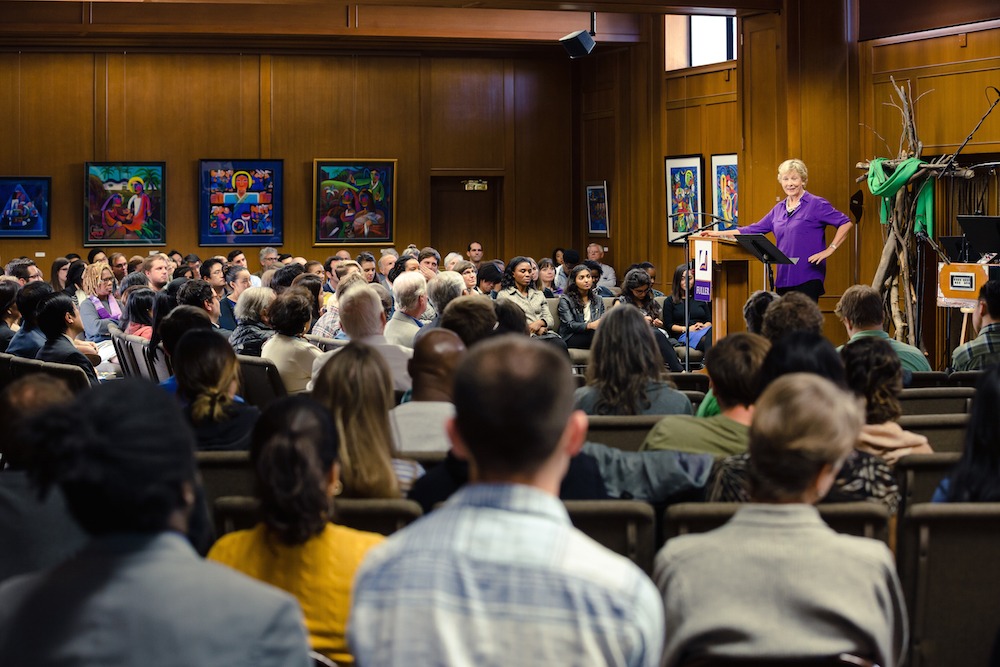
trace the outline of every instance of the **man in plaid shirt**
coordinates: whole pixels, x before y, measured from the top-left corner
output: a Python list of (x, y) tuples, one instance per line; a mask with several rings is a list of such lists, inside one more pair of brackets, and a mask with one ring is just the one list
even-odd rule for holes
[(956, 348), (953, 354), (952, 367), (956, 371), (980, 370), (994, 363), (1000, 362), (1000, 280), (989, 280), (980, 290), (977, 304), (973, 312), (973, 325), (980, 332), (976, 338)]

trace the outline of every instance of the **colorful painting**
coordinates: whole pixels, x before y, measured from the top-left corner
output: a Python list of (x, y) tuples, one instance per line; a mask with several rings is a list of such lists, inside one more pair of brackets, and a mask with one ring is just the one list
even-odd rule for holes
[(713, 183), (713, 194), (714, 214), (730, 222), (718, 222), (714, 229), (721, 230), (728, 230), (737, 228), (738, 214), (737, 154), (722, 154), (720, 155), (713, 155), (711, 159)]
[(87, 162), (85, 166), (86, 184), (85, 198), (86, 216), (84, 246), (112, 246), (165, 245), (165, 212), (166, 190), (164, 162)]
[(585, 185), (586, 195), (586, 204), (588, 219), (588, 231), (589, 235), (610, 237), (610, 231), (608, 213), (607, 183), (603, 181), (598, 183), (589, 183)]
[(314, 164), (314, 245), (367, 245), (393, 242), (395, 229), (396, 179), (396, 160), (360, 159), (315, 159)]
[(666, 192), (668, 216), (668, 243), (680, 242), (682, 235), (698, 228), (701, 222), (703, 157), (699, 155), (665, 157)]
[(260, 246), (281, 245), (283, 237), (283, 160), (200, 160), (200, 191), (199, 246)]
[(50, 205), (51, 189), (51, 177), (0, 177), (0, 238), (11, 239), (50, 239), (51, 219)]

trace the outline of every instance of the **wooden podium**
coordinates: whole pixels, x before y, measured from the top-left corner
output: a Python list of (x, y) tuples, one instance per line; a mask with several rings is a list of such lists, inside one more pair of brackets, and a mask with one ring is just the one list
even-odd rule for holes
[(723, 238), (693, 237), (688, 245), (690, 262), (696, 261), (695, 244), (699, 242), (712, 243), (712, 297), (712, 327), (713, 343), (724, 337), (730, 332), (746, 331), (742, 309), (751, 292), (749, 277), (750, 273), (749, 264), (759, 260), (735, 241)]

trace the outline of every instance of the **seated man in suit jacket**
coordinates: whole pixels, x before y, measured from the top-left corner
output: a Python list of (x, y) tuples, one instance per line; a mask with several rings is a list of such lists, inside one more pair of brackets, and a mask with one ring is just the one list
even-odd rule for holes
[(46, 342), (34, 357), (39, 360), (80, 366), (87, 375), (92, 386), (97, 386), (99, 382), (93, 365), (84, 354), (75, 347), (73, 340), (84, 331), (84, 325), (78, 309), (69, 296), (59, 292), (45, 295), (39, 302), (36, 311), (38, 326), (45, 335)]
[[(44, 489), (57, 484), (64, 494), (70, 512), (92, 539), (75, 557), (42, 572), (14, 577), (0, 585), (0, 664), (24, 667), (101, 665), (106, 667), (188, 665), (253, 665), (257, 667), (312, 667), (302, 613), (294, 597), (222, 566), (200, 559), (185, 536), (196, 497), (194, 435), (177, 404), (151, 383), (126, 378), (80, 394), (76, 402), (51, 409), (29, 423), (30, 445), (38, 454), (32, 463), (31, 478)], [(108, 414), (115, 415), (114, 439), (108, 432)]]

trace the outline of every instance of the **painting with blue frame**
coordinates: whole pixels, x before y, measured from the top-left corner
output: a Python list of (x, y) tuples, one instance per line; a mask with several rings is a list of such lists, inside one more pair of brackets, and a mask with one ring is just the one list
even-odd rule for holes
[(149, 246), (166, 245), (166, 162), (86, 162), (84, 202), (85, 210), (85, 246)]
[(200, 160), (199, 246), (260, 246), (281, 245), (283, 241), (283, 160)]
[(13, 239), (21, 238), (30, 239), (50, 239), (51, 221), (50, 199), (51, 195), (51, 177), (0, 177), (0, 238)]
[(314, 164), (314, 245), (351, 245), (392, 244), (395, 230), (396, 176), (396, 159), (315, 159)]

